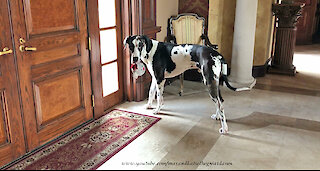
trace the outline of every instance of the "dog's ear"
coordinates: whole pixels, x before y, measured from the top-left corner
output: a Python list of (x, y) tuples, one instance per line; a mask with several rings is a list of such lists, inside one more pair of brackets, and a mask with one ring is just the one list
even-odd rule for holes
[(143, 35), (142, 34), (141, 39), (143, 39), (145, 44), (146, 44), (146, 50), (148, 54), (151, 50), (153, 46), (152, 42), (153, 41), (146, 36), (147, 35)]
[(126, 44), (129, 44), (129, 41), (133, 38), (130, 36), (128, 36), (124, 39), (123, 44), (124, 49), (126, 49)]

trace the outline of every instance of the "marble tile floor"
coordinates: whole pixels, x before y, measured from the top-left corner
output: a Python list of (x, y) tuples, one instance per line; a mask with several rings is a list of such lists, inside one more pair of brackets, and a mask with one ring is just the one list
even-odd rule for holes
[[(257, 85), (252, 91), (234, 92), (223, 86), (222, 95), (225, 100), (224, 104), (229, 128), (229, 135), (219, 135), (220, 122), (209, 118), (215, 111), (215, 106), (202, 83), (185, 81), (185, 93), (182, 97), (178, 96), (179, 88), (179, 80), (165, 87), (164, 100), (165, 104), (158, 117), (163, 118), (156, 124), (99, 168), (109, 170), (145, 170), (180, 169), (184, 170), (241, 169), (270, 169), (274, 170), (283, 169), (320, 169), (320, 74), (300, 70), (295, 77), (276, 75), (270, 75), (257, 79)], [(145, 110), (144, 105), (148, 102), (127, 102), (115, 107), (121, 109), (144, 114), (152, 115), (152, 110)]]

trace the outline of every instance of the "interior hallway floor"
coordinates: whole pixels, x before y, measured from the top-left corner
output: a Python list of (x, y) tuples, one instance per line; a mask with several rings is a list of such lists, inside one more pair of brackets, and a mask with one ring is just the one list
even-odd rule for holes
[[(320, 169), (320, 70), (320, 45), (298, 46), (294, 61), (299, 73), (295, 77), (280, 75), (268, 75), (257, 79), (257, 84), (252, 91), (234, 92), (223, 86), (222, 95), (225, 100), (224, 105), (230, 134), (224, 135), (219, 135), (220, 122), (209, 118), (216, 111), (215, 106), (209, 96), (205, 86), (201, 83), (185, 81), (184, 94), (181, 98), (178, 94), (179, 90), (179, 80), (165, 87), (164, 105), (158, 117), (162, 118), (159, 122), (122, 150), (98, 169), (116, 170), (151, 169), (246, 169)], [(141, 102), (127, 102), (114, 108), (121, 109), (143, 114), (152, 115), (152, 110), (147, 110), (143, 107), (148, 101)]]

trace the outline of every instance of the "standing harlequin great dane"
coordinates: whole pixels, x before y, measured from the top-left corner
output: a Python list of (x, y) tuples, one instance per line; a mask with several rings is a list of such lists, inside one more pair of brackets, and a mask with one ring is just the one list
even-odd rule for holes
[(127, 36), (124, 41), (124, 47), (128, 43), (131, 53), (131, 62), (133, 65), (141, 61), (145, 63), (152, 77), (152, 82), (150, 87), (148, 103), (146, 107), (149, 110), (157, 92), (157, 106), (153, 114), (158, 114), (163, 104), (163, 92), (166, 79), (174, 77), (189, 69), (199, 68), (203, 77), (204, 83), (208, 88), (210, 97), (215, 103), (217, 107), (217, 112), (210, 117), (214, 119), (220, 119), (222, 127), (218, 130), (222, 134), (228, 133), (228, 128), (222, 102), (223, 100), (220, 91), (219, 85), (223, 85), (224, 81), (229, 89), (236, 91), (247, 90), (252, 88), (235, 88), (230, 85), (227, 78), (227, 65), (221, 54), (209, 47), (205, 46), (189, 44), (175, 45), (177, 44), (165, 43), (150, 39), (146, 36), (143, 35)]

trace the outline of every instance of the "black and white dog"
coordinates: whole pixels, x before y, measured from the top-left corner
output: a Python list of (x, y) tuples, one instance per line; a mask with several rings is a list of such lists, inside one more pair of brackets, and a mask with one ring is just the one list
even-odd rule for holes
[(222, 128), (218, 131), (222, 134), (228, 133), (228, 127), (226, 122), (226, 118), (224, 113), (224, 109), (222, 104), (223, 100), (220, 91), (219, 85), (223, 85), (224, 81), (229, 89), (236, 91), (247, 90), (249, 88), (235, 88), (230, 85), (227, 78), (227, 66), (225, 61), (221, 54), (220, 54), (215, 50), (209, 47), (200, 45), (186, 44), (179, 45), (157, 41), (150, 39), (146, 36), (142, 35), (138, 35), (134, 36), (129, 36), (124, 39), (124, 47), (128, 43), (131, 53), (131, 61), (133, 64), (138, 62), (141, 60), (146, 66), (152, 77), (152, 82), (150, 87), (148, 103), (146, 107), (149, 110), (157, 92), (157, 106), (153, 114), (158, 114), (163, 104), (163, 92), (166, 79), (174, 77), (189, 69), (199, 68), (202, 74), (204, 83), (208, 88), (210, 97), (215, 103), (217, 107), (217, 112), (210, 117), (214, 119), (220, 119)]

